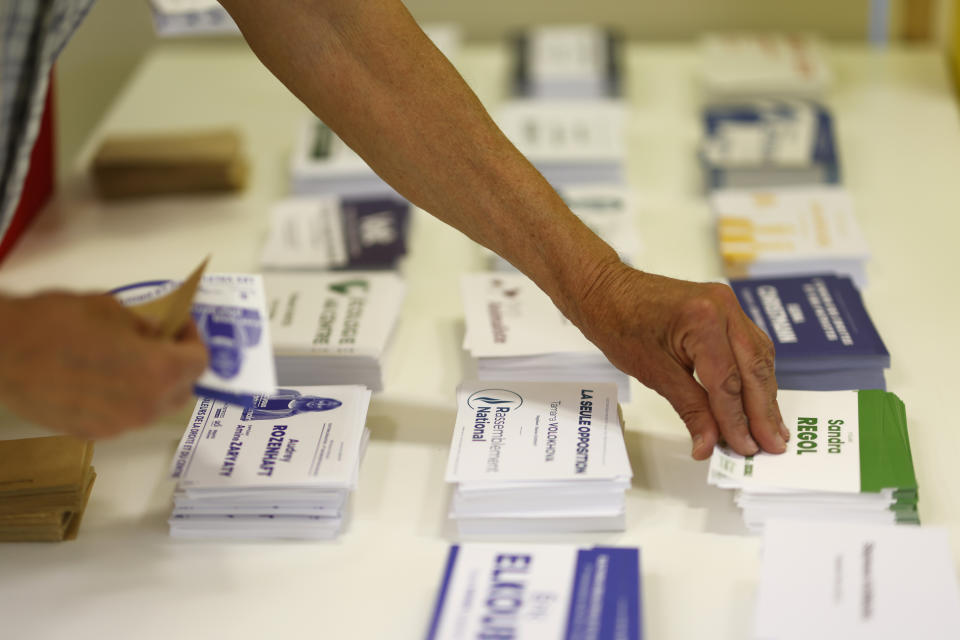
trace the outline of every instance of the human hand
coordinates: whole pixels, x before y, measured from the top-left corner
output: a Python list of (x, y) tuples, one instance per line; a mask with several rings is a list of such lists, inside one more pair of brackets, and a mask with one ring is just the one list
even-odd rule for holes
[(0, 381), (0, 403), (25, 419), (61, 432), (92, 438), (105, 437), (148, 424), (185, 404), (191, 396), (193, 384), (206, 367), (206, 350), (192, 322), (173, 340), (157, 338), (153, 328), (108, 295), (85, 295), (56, 292), (21, 298), (0, 297)]
[(774, 373), (774, 349), (771, 340), (743, 312), (731, 288), (720, 283), (700, 284), (648, 274), (616, 262), (603, 270), (583, 296), (575, 321), (587, 337), (599, 346), (613, 364), (664, 396), (683, 420), (693, 439), (692, 456), (696, 459), (707, 459), (721, 436), (736, 452), (750, 456), (760, 450), (782, 454), (789, 432), (783, 423), (776, 399), (777, 388)]

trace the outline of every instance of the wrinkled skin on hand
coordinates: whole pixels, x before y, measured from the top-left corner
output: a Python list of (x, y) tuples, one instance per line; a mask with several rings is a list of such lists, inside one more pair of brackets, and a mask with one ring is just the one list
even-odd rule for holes
[(782, 420), (776, 398), (777, 389), (774, 374), (774, 349), (770, 338), (745, 315), (730, 287), (715, 283), (699, 284), (640, 272), (620, 263), (610, 266), (595, 279), (580, 308), (591, 310), (576, 320), (584, 334), (602, 349), (613, 364), (665, 397), (682, 418), (693, 440), (692, 455), (695, 459), (707, 459), (720, 438), (740, 454), (751, 455), (760, 450), (782, 454), (789, 433)]
[(192, 385), (206, 367), (206, 350), (191, 322), (174, 340), (157, 338), (152, 328), (108, 295), (86, 295), (54, 292), (21, 298), (0, 298), (0, 403), (25, 419), (64, 433), (93, 438), (112, 436), (129, 429), (146, 426), (160, 417), (183, 406), (191, 397)]

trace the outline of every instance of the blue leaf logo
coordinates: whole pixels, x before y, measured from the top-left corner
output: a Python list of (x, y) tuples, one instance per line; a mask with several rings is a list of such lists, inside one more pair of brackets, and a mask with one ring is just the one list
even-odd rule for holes
[(484, 389), (471, 394), (467, 401), (467, 405), (472, 409), (476, 409), (480, 406), (484, 405), (489, 406), (504, 406), (510, 409), (515, 409), (521, 406), (523, 402), (522, 396), (512, 391), (504, 389)]

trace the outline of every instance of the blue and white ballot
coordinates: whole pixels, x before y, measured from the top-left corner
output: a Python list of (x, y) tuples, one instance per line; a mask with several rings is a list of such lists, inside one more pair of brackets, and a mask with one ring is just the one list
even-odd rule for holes
[(186, 491), (227, 488), (266, 489), (296, 487), (352, 488), (355, 482), (364, 425), (371, 392), (361, 385), (280, 388), (275, 394), (257, 397), (252, 407), (242, 408), (209, 398), (200, 399), (178, 449), (170, 474), (179, 481), (178, 487)]
[(263, 250), (262, 265), (268, 269), (309, 269), (320, 270), (369, 268), (374, 269), (392, 269), (405, 254), (410, 206), (407, 202), (396, 198), (342, 198), (328, 195), (324, 196), (286, 198), (271, 207), (271, 221), (269, 234)]
[(367, 435), (365, 423), (371, 392), (362, 386), (344, 385), (288, 388), (271, 395), (257, 397), (252, 407), (243, 408), (210, 398), (200, 399), (171, 466), (171, 476), (178, 481), (170, 523), (172, 536), (195, 538), (333, 538), (341, 529), (348, 496), (355, 486)]
[(623, 530), (625, 523), (624, 493), (629, 486), (632, 473), (627, 457), (617, 403), (616, 386), (610, 383), (542, 382), (475, 382), (462, 385), (458, 393), (458, 411), (445, 480), (456, 485), (451, 504), (451, 514), (462, 534), (542, 533)]
[[(200, 396), (214, 397), (245, 406), (252, 404), (254, 395), (274, 393), (277, 385), (262, 278), (256, 274), (204, 274), (197, 289), (191, 311), (199, 333), (207, 348), (210, 364), (196, 383), (195, 393)], [(161, 297), (176, 289), (180, 283), (174, 279), (136, 283), (116, 289), (112, 292), (119, 301), (128, 306), (144, 304)]]
[(489, 483), (511, 481), (628, 480), (632, 474), (627, 457), (619, 417), (616, 386), (608, 383), (530, 382), (493, 383), (485, 381), (462, 384), (458, 391), (458, 412), (446, 474), (447, 482)]
[(432, 619), (426, 636), (427, 640), (525, 639), (550, 640), (639, 640), (642, 636), (642, 622), (639, 549), (633, 548), (583, 547), (559, 545), (464, 544), (451, 547)]

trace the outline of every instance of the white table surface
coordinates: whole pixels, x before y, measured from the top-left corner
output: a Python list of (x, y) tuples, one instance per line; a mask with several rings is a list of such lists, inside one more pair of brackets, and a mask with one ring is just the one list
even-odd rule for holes
[[(346, 532), (335, 542), (196, 542), (171, 540), (166, 528), (173, 486), (166, 469), (189, 416), (189, 408), (151, 428), (98, 443), (94, 463), (99, 474), (78, 540), (65, 544), (0, 544), (0, 638), (422, 638), (449, 545), (458, 538), (445, 516), (449, 491), (442, 478), (455, 414), (454, 390), (466, 366), (460, 349), (463, 327), (457, 284), (460, 272), (484, 267), (481, 251), (463, 236), (420, 211), (413, 228), (410, 255), (403, 267), (410, 290), (386, 370), (386, 390), (373, 398), (368, 424), (372, 433)], [(837, 81), (827, 100), (836, 114), (843, 171), (873, 253), (863, 297), (893, 357), (887, 383), (906, 403), (924, 524), (948, 526), (954, 550), (960, 551), (959, 435), (954, 411), (959, 307), (955, 277), (960, 271), (960, 122), (942, 56), (931, 49), (880, 51), (849, 45), (830, 48)], [(258, 62), (240, 41), (164, 42), (146, 59), (93, 136), (86, 155), (104, 133), (230, 125), (241, 128), (253, 166), (250, 186), (241, 196), (161, 199), (137, 204), (109, 205), (96, 201), (78, 172), (0, 268), (0, 290), (24, 293), (46, 288), (101, 289), (148, 278), (181, 276), (210, 252), (212, 271), (256, 271), (269, 204), (286, 192), (289, 150), (305, 110)], [(759, 540), (746, 534), (730, 493), (706, 486), (706, 463), (693, 463), (684, 426), (663, 399), (634, 382), (633, 401), (624, 406), (628, 449), (636, 477), (627, 496), (627, 532), (560, 536), (551, 541), (636, 545), (642, 549), (644, 626), (647, 638), (746, 638), (750, 632), (759, 564)], [(645, 249), (637, 262), (647, 270), (695, 280), (713, 280), (722, 275), (694, 153), (699, 134), (696, 49), (689, 45), (631, 45), (627, 51), (628, 96), (632, 105), (630, 179), (642, 197), (639, 225)], [(465, 47), (458, 67), (488, 106), (502, 97), (508, 54), (501, 46)], [(0, 438), (45, 434), (9, 415), (0, 415)]]

